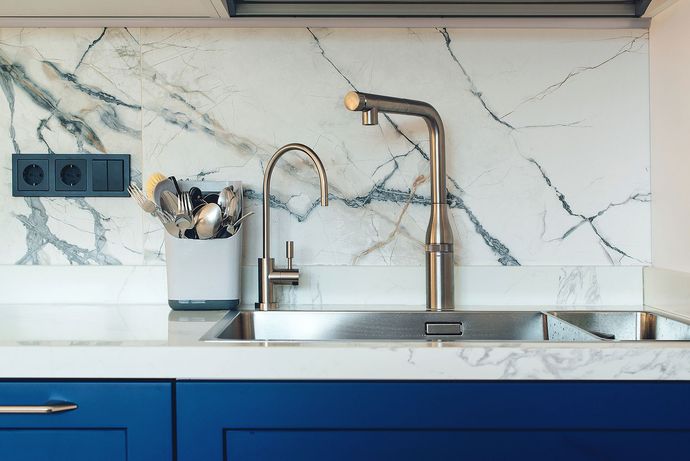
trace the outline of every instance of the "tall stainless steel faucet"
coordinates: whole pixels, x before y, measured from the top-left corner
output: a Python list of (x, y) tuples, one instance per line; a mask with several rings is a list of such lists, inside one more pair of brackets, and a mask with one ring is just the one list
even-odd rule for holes
[(454, 283), (453, 238), (447, 201), (447, 195), (445, 161), (445, 136), (443, 124), (440, 115), (430, 104), (424, 102), (351, 91), (345, 97), (345, 107), (351, 111), (362, 111), (362, 125), (378, 125), (378, 112), (416, 116), (424, 118), (428, 128), (430, 139), (431, 211), (430, 219), (426, 235), (426, 295), (427, 311), (454, 310)]
[(265, 169), (263, 184), (263, 257), (258, 259), (259, 299), (255, 306), (259, 310), (277, 309), (277, 304), (273, 299), (273, 288), (274, 284), (291, 285), (299, 285), (299, 270), (293, 267), (292, 262), (294, 251), (294, 245), (292, 241), (286, 242), (287, 269), (276, 268), (270, 254), (270, 181), (276, 163), (280, 157), (286, 153), (294, 150), (303, 152), (311, 159), (318, 173), (320, 181), (321, 201), (321, 206), (328, 206), (328, 183), (325, 169), (320, 159), (314, 151), (303, 144), (293, 143), (281, 147), (270, 159)]

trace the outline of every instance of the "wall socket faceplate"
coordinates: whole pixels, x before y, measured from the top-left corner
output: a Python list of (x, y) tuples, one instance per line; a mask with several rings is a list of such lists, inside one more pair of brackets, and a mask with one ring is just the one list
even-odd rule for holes
[(130, 182), (130, 154), (12, 154), (12, 195), (16, 197), (21, 196), (65, 197), (128, 197), (127, 187)]

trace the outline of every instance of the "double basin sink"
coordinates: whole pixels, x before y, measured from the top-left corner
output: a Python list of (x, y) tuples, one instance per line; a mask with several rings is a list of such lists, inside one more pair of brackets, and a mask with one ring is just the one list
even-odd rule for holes
[(475, 311), (436, 312), (416, 311), (241, 311), (228, 313), (201, 339), (205, 341), (236, 342), (257, 341), (301, 342), (312, 341), (543, 341), (568, 342), (661, 340), (690, 341), (690, 323), (657, 313), (641, 311)]

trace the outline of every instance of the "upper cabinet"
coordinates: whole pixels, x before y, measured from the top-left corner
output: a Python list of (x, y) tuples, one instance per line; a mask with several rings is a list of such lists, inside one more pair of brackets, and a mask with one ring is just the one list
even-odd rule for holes
[(1, 0), (0, 5), (0, 27), (33, 26), (120, 26), (124, 25), (173, 27), (184, 26), (201, 27), (210, 26), (231, 27), (235, 25), (254, 25), (295, 26), (307, 22), (311, 25), (335, 25), (382, 27), (435, 26), (439, 22), (460, 24), (456, 21), (470, 21), (474, 24), (483, 21), (508, 21), (507, 28), (523, 19), (541, 21), (542, 25), (558, 27), (557, 19), (576, 21), (584, 26), (589, 22), (628, 19), (631, 28), (642, 25), (636, 18), (650, 18), (678, 0), (361, 0), (119, 0), (115, 2), (103, 0)]
[(642, 17), (652, 0), (532, 0), (528, 2), (524, 0), (477, 0), (469, 1), (447, 0), (316, 0), (226, 0), (230, 16), (263, 17), (629, 17)]
[(0, 5), (0, 17), (51, 17), (74, 18), (119, 18), (123, 17), (154, 18), (214, 18), (227, 17), (227, 11), (224, 5), (224, 0), (122, 0), (115, 1), (97, 0), (90, 1), (78, 0), (1, 0)]

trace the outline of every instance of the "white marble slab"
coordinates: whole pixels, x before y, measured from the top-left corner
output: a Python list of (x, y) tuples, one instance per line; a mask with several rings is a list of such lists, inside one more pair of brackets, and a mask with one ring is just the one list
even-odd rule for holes
[[(279, 146), (296, 140), (310, 145), (322, 156), (330, 175), (331, 206), (325, 210), (317, 206), (317, 179), (309, 164), (294, 156), (275, 176), (274, 240), (296, 239), (299, 257), (306, 265), (422, 265), (421, 247), (428, 218), (428, 188), (427, 133), (423, 121), (404, 117), (381, 117), (380, 127), (362, 127), (358, 115), (343, 109), (343, 94), (353, 89), (431, 101), (443, 116), (447, 133), (448, 171), (459, 265), (637, 265), (649, 262), (649, 135), (647, 31), (489, 31), (426, 29), (390, 29), (386, 30), (324, 29), (165, 30), (147, 29), (142, 32), (142, 59), (145, 171), (173, 171), (182, 176), (243, 179), (252, 207), (261, 192), (262, 165)], [(253, 264), (258, 253), (259, 219), (249, 222), (245, 260)], [(148, 259), (159, 259), (160, 234), (148, 233), (145, 245)]]
[(54, 30), (50, 29), (0, 29), (0, 177), (0, 226), (4, 243), (0, 249), (0, 264), (61, 265), (69, 264), (94, 265), (141, 264), (143, 235), (141, 213), (131, 200), (104, 198), (11, 198), (11, 153), (130, 153), (134, 179), (139, 180), (142, 166), (140, 53), (138, 31), (91, 29)]
[[(512, 267), (488, 266), (484, 267), (462, 266), (455, 273), (456, 294), (455, 303), (460, 308), (467, 306), (540, 306), (547, 308), (558, 306), (580, 307), (591, 306), (641, 306), (643, 302), (642, 267)], [(23, 304), (48, 304), (56, 302), (79, 304), (159, 304), (167, 302), (165, 268), (161, 266), (60, 267), (50, 266), (29, 267), (0, 266), (0, 280), (2, 284), (2, 303)], [(353, 266), (307, 266), (301, 269), (301, 281), (298, 287), (277, 287), (275, 292), (280, 305), (307, 305), (318, 307), (333, 305), (376, 305), (425, 306), (425, 269), (419, 266), (393, 267)], [(256, 265), (242, 268), (242, 303), (252, 305), (258, 298)], [(40, 280), (40, 289), (35, 288)]]
[(690, 273), (652, 267), (644, 268), (644, 304), (655, 308), (673, 311), (683, 315), (690, 316)]
[[(6, 29), (0, 32), (0, 112), (0, 187), (9, 192), (9, 154), (13, 152), (132, 152), (135, 178), (159, 170), (182, 177), (245, 180), (250, 210), (258, 205), (262, 167), (274, 150), (287, 142), (300, 141), (312, 145), (325, 161), (331, 181), (331, 207), (317, 208), (316, 177), (310, 166), (297, 156), (287, 159), (274, 178), (274, 240), (295, 239), (300, 265), (422, 266), (422, 243), (428, 215), (426, 132), (422, 122), (403, 117), (382, 118), (380, 127), (362, 127), (358, 115), (344, 110), (341, 97), (351, 88), (426, 100), (437, 106), (446, 123), (451, 201), (459, 265), (598, 266), (647, 264), (650, 260), (649, 203), (648, 51), (646, 30), (471, 30), (419, 29)], [(155, 220), (143, 219), (134, 204), (122, 199), (23, 199), (0, 196), (0, 223), (6, 243), (0, 250), (0, 264), (81, 265), (162, 264), (162, 234)], [(253, 264), (258, 253), (259, 218), (249, 221), (244, 262)]]

